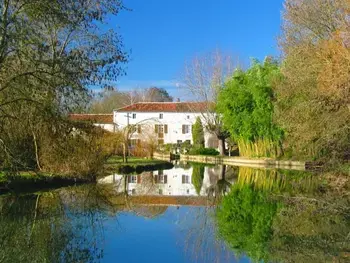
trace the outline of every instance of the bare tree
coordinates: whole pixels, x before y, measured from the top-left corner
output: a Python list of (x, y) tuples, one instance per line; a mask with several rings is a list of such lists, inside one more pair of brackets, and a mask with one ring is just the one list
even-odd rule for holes
[[(153, 133), (149, 132), (152, 131), (151, 126), (158, 121), (154, 118), (149, 118), (144, 120), (143, 120), (134, 124), (128, 124), (120, 131), (122, 135), (123, 141), (122, 139), (123, 155), (123, 162), (128, 162), (129, 150), (129, 146), (131, 143), (132, 138), (134, 134), (138, 134), (137, 139), (138, 140), (137, 144), (141, 144), (141, 140), (145, 145), (149, 154), (149, 157), (152, 158), (158, 143), (158, 137)], [(129, 118), (128, 114), (126, 118)]]
[(233, 72), (239, 65), (238, 60), (234, 61), (230, 55), (224, 54), (218, 50), (202, 55), (196, 56), (191, 60), (185, 63), (184, 75), (183, 76), (181, 88), (188, 94), (185, 95), (192, 97), (195, 101), (203, 103), (203, 107), (202, 118), (204, 121), (203, 125), (209, 133), (214, 134), (217, 138), (219, 142), (219, 146), (220, 154), (224, 155), (225, 151), (225, 140), (229, 137), (229, 133), (225, 130), (220, 116), (215, 112), (215, 108), (220, 90), (224, 87), (224, 83), (229, 76), (232, 76)]
[(139, 129), (141, 132), (139, 136), (145, 152), (147, 152), (147, 154), (149, 158), (153, 158), (153, 155), (157, 148), (159, 143), (158, 142), (158, 134), (154, 132), (154, 124), (150, 123), (144, 123)]

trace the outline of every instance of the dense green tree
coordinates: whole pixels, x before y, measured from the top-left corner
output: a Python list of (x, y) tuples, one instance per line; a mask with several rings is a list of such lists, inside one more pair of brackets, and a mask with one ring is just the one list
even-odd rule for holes
[(280, 76), (279, 67), (277, 63), (268, 57), (262, 64), (254, 60), (252, 65), (247, 71), (237, 70), (232, 77), (225, 84), (225, 86), (220, 93), (217, 108), (218, 112), (222, 114), (224, 125), (230, 133), (233, 140), (238, 142), (241, 155), (256, 156), (261, 156), (278, 155), (277, 150), (284, 134), (281, 129), (274, 123), (273, 118), (274, 109), (273, 102), (274, 97), (273, 92), (272, 82)]
[(192, 127), (192, 138), (194, 147), (199, 147), (197, 148), (203, 147), (205, 146), (204, 131), (202, 123), (200, 117), (198, 117), (197, 116), (196, 121)]

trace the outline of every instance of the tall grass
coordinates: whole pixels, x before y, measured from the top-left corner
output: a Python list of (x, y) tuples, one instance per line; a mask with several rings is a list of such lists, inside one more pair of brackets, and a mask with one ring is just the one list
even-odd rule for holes
[(269, 139), (257, 139), (254, 141), (248, 141), (243, 139), (239, 139), (241, 140), (238, 140), (238, 145), (240, 156), (249, 157), (266, 157), (277, 158), (283, 155), (283, 153), (279, 142), (276, 142)]

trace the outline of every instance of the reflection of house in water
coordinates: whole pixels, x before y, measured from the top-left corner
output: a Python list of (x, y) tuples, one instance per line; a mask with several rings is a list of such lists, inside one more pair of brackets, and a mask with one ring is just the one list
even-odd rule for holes
[[(233, 174), (223, 166), (211, 167), (203, 167), (198, 174), (198, 171), (193, 170), (197, 168), (190, 167), (187, 169), (176, 166), (173, 169), (148, 172), (142, 174), (125, 176), (116, 174), (106, 177), (100, 180), (100, 183), (115, 183), (117, 192), (121, 193), (124, 192), (134, 196), (205, 196), (218, 194), (218, 191), (213, 191), (220, 182), (224, 180), (227, 182), (226, 186), (232, 185), (234, 178)], [(225, 193), (229, 190), (225, 188)]]

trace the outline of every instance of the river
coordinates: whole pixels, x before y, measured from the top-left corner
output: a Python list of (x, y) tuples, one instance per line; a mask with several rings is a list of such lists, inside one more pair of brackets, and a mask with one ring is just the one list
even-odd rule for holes
[(347, 181), (338, 176), (335, 180), (331, 175), (297, 171), (254, 169), (245, 167), (215, 166), (204, 166), (197, 164), (175, 164), (174, 169), (131, 175), (115, 174), (99, 179), (99, 183), (62, 188), (51, 191), (20, 195), (9, 194), (0, 196), (0, 262), (243, 262), (350, 262), (350, 201)]

